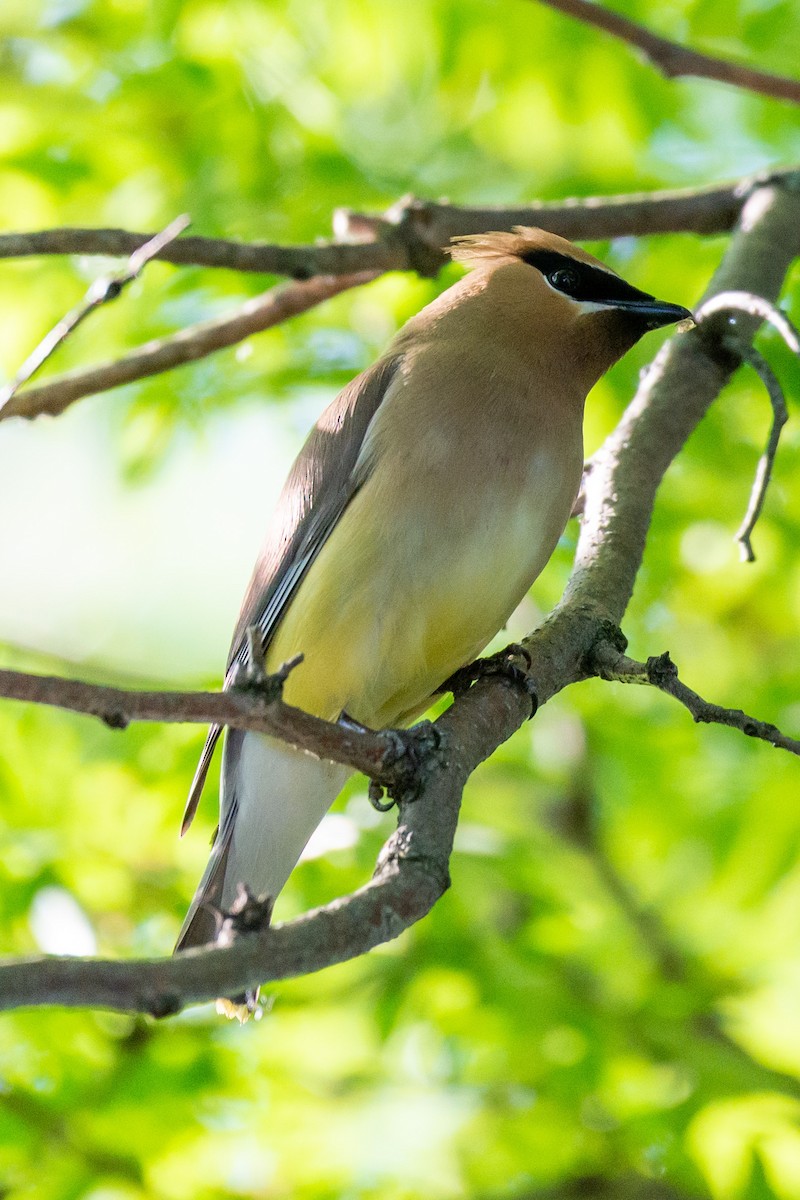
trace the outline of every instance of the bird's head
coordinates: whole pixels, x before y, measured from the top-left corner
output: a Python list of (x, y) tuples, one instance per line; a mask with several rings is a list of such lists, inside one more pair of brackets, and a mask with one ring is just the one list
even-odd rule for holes
[(494, 232), (455, 239), (451, 252), (454, 259), (480, 271), (487, 271), (494, 277), (492, 290), (509, 313), (512, 309), (528, 326), (535, 319), (537, 336), (549, 335), (556, 344), (572, 343), (571, 350), (598, 360), (599, 374), (626, 351), (646, 332), (693, 317), (690, 311), (683, 306), (661, 300), (633, 286), (593, 256), (565, 239), (537, 228), (519, 226), (512, 232)]

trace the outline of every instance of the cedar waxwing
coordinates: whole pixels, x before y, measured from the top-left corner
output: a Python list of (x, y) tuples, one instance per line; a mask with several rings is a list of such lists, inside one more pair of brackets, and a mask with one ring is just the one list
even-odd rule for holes
[[(291, 469), (246, 595), (230, 649), (225, 686), (248, 660), (247, 629), (258, 627), (268, 673), (301, 652), (304, 661), (290, 673), (283, 692), (287, 702), (333, 722), (343, 714), (372, 729), (408, 724), (424, 712), (440, 684), (475, 658), (502, 627), (549, 559), (574, 507), (583, 465), (582, 422), (585, 397), (597, 380), (647, 331), (690, 317), (690, 311), (637, 290), (593, 257), (562, 238), (531, 227), (458, 239), (451, 255), (472, 270), (404, 325), (379, 361), (349, 384), (322, 414)], [(278, 896), (310, 836), (352, 772), (264, 735), (230, 728), (224, 741), (219, 826), (208, 865), (185, 920), (176, 950), (215, 941), (219, 911), (229, 909), (241, 881), (256, 895)], [(190, 793), (183, 828), (189, 827), (221, 728), (209, 732)]]

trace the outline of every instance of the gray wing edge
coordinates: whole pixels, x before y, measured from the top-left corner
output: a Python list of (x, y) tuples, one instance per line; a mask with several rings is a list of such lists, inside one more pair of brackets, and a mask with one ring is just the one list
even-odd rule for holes
[(180, 828), (180, 837), (184, 836), (194, 819), (217, 743), (224, 727), (215, 724), (209, 730), (190, 788)]
[[(233, 819), (229, 816), (216, 831), (208, 864), (197, 887), (174, 948), (174, 952), (213, 942), (218, 934), (226, 867), (233, 828)], [(222, 727), (215, 726), (209, 734), (192, 788), (193, 796), (204, 758), (207, 759), (197, 794), (198, 800), (206, 772)], [(225, 753), (233, 753), (237, 757), (243, 734), (242, 730), (230, 730)], [(235, 812), (235, 804), (229, 806), (229, 813)], [(216, 734), (209, 750), (209, 743), (215, 730)]]

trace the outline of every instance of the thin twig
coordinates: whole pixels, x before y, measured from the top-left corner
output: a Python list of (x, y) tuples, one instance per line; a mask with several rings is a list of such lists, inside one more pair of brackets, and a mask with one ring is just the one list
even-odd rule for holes
[(29, 388), (17, 394), (0, 412), (0, 420), (15, 416), (29, 419), (42, 415), (58, 416), (79, 399), (148, 377), (201, 358), (241, 342), (246, 338), (311, 309), (345, 290), (365, 284), (376, 277), (371, 271), (348, 276), (318, 276), (305, 282), (281, 285), (248, 301), (230, 314), (212, 321), (195, 324), (174, 335), (146, 343), (126, 356), (91, 368), (69, 372), (37, 387)]
[(136, 279), (146, 264), (165, 247), (175, 240), (190, 223), (190, 218), (183, 214), (131, 254), (125, 267), (117, 273), (96, 279), (88, 290), (82, 302), (63, 317), (38, 345), (25, 361), (12, 382), (0, 392), (0, 418), (5, 407), (24, 383), (28, 382), (54, 352), (85, 319), (91, 313), (101, 306), (118, 298), (126, 286)]
[(539, 0), (540, 3), (603, 31), (636, 48), (667, 78), (690, 76), (705, 78), (725, 83), (775, 99), (796, 104), (800, 104), (800, 81), (692, 50), (654, 33), (644, 26), (589, 0)]
[(758, 462), (747, 510), (734, 539), (740, 544), (740, 558), (746, 562), (754, 562), (756, 557), (752, 545), (752, 534), (763, 508), (779, 444), (782, 429), (789, 418), (785, 397), (780, 383), (770, 365), (753, 346), (747, 348), (743, 356), (745, 361), (756, 371), (765, 386), (771, 402), (773, 417), (766, 447)]
[(773, 746), (800, 756), (800, 741), (782, 733), (776, 726), (753, 717), (738, 709), (728, 708), (708, 702), (679, 679), (678, 670), (668, 652), (648, 658), (645, 663), (632, 659), (606, 641), (598, 645), (593, 654), (593, 663), (600, 678), (618, 682), (650, 685), (673, 697), (688, 709), (695, 722), (720, 724), (740, 731), (747, 736), (768, 742)]
[[(755, 555), (752, 545), (752, 534), (763, 508), (779, 444), (782, 429), (788, 419), (786, 400), (780, 383), (768, 362), (748, 341), (737, 336), (735, 316), (730, 318), (728, 327), (719, 336), (725, 349), (731, 351), (755, 370), (764, 384), (771, 402), (773, 418), (766, 448), (759, 460), (755, 475), (747, 510), (735, 538), (739, 544), (742, 561), (755, 562)], [(786, 315), (761, 297), (746, 292), (725, 292), (713, 297), (699, 306), (694, 317), (698, 326), (721, 313), (743, 313), (769, 322), (778, 332), (789, 349), (796, 354), (800, 354), (800, 335)]]

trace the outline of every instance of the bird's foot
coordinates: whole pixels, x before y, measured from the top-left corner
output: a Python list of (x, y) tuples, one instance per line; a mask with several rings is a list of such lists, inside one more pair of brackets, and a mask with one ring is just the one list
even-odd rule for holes
[(216, 939), (216, 945), (230, 945), (238, 936), (262, 930), (269, 925), (275, 900), (267, 894), (256, 896), (246, 884), (239, 882), (237, 889), (237, 894), (228, 910), (216, 910), (219, 924), (219, 929)]
[(386, 730), (381, 732), (390, 742), (387, 763), (390, 769), (401, 768), (397, 772), (397, 781), (388, 786), (380, 783), (376, 780), (370, 780), (368, 794), (371, 805), (381, 813), (389, 811), (399, 800), (404, 802), (414, 800), (421, 789), (426, 764), (431, 755), (441, 749), (442, 737), (434, 723), (424, 720), (407, 730)]
[(397, 803), (396, 798), (381, 784), (376, 781), (371, 779), (368, 786), (368, 798), (372, 807), (379, 813), (385, 813), (391, 810)]
[[(370, 803), (375, 810), (381, 813), (389, 812), (396, 805), (396, 800), (389, 790), (375, 780), (370, 778), (368, 788), (368, 796)], [(350, 715), (346, 710), (342, 710), (337, 720), (337, 724), (344, 729), (359, 734), (373, 733), (376, 732)], [(404, 734), (398, 731), (389, 730), (382, 733), (391, 741), (390, 756), (401, 757), (405, 752)]]
[[(229, 910), (214, 909), (218, 924), (218, 932), (215, 942), (216, 946), (230, 946), (240, 936), (261, 931), (267, 928), (270, 922), (274, 903), (273, 897), (265, 895), (256, 896), (246, 884), (239, 882), (237, 892)], [(233, 997), (218, 999), (216, 1007), (220, 1014), (243, 1023), (251, 1016), (259, 1017), (259, 987), (253, 987)]]
[[(522, 690), (530, 700), (532, 708), (531, 717), (535, 715), (538, 708), (538, 699), (534, 682), (528, 673), (532, 662), (531, 656), (525, 647), (517, 643), (512, 643), (500, 651), (487, 657), (478, 659), (455, 672), (437, 690), (441, 692), (452, 692), (455, 697), (469, 690), (472, 685), (480, 679), (498, 675), (507, 679)], [(523, 660), (524, 667), (514, 660)]]

